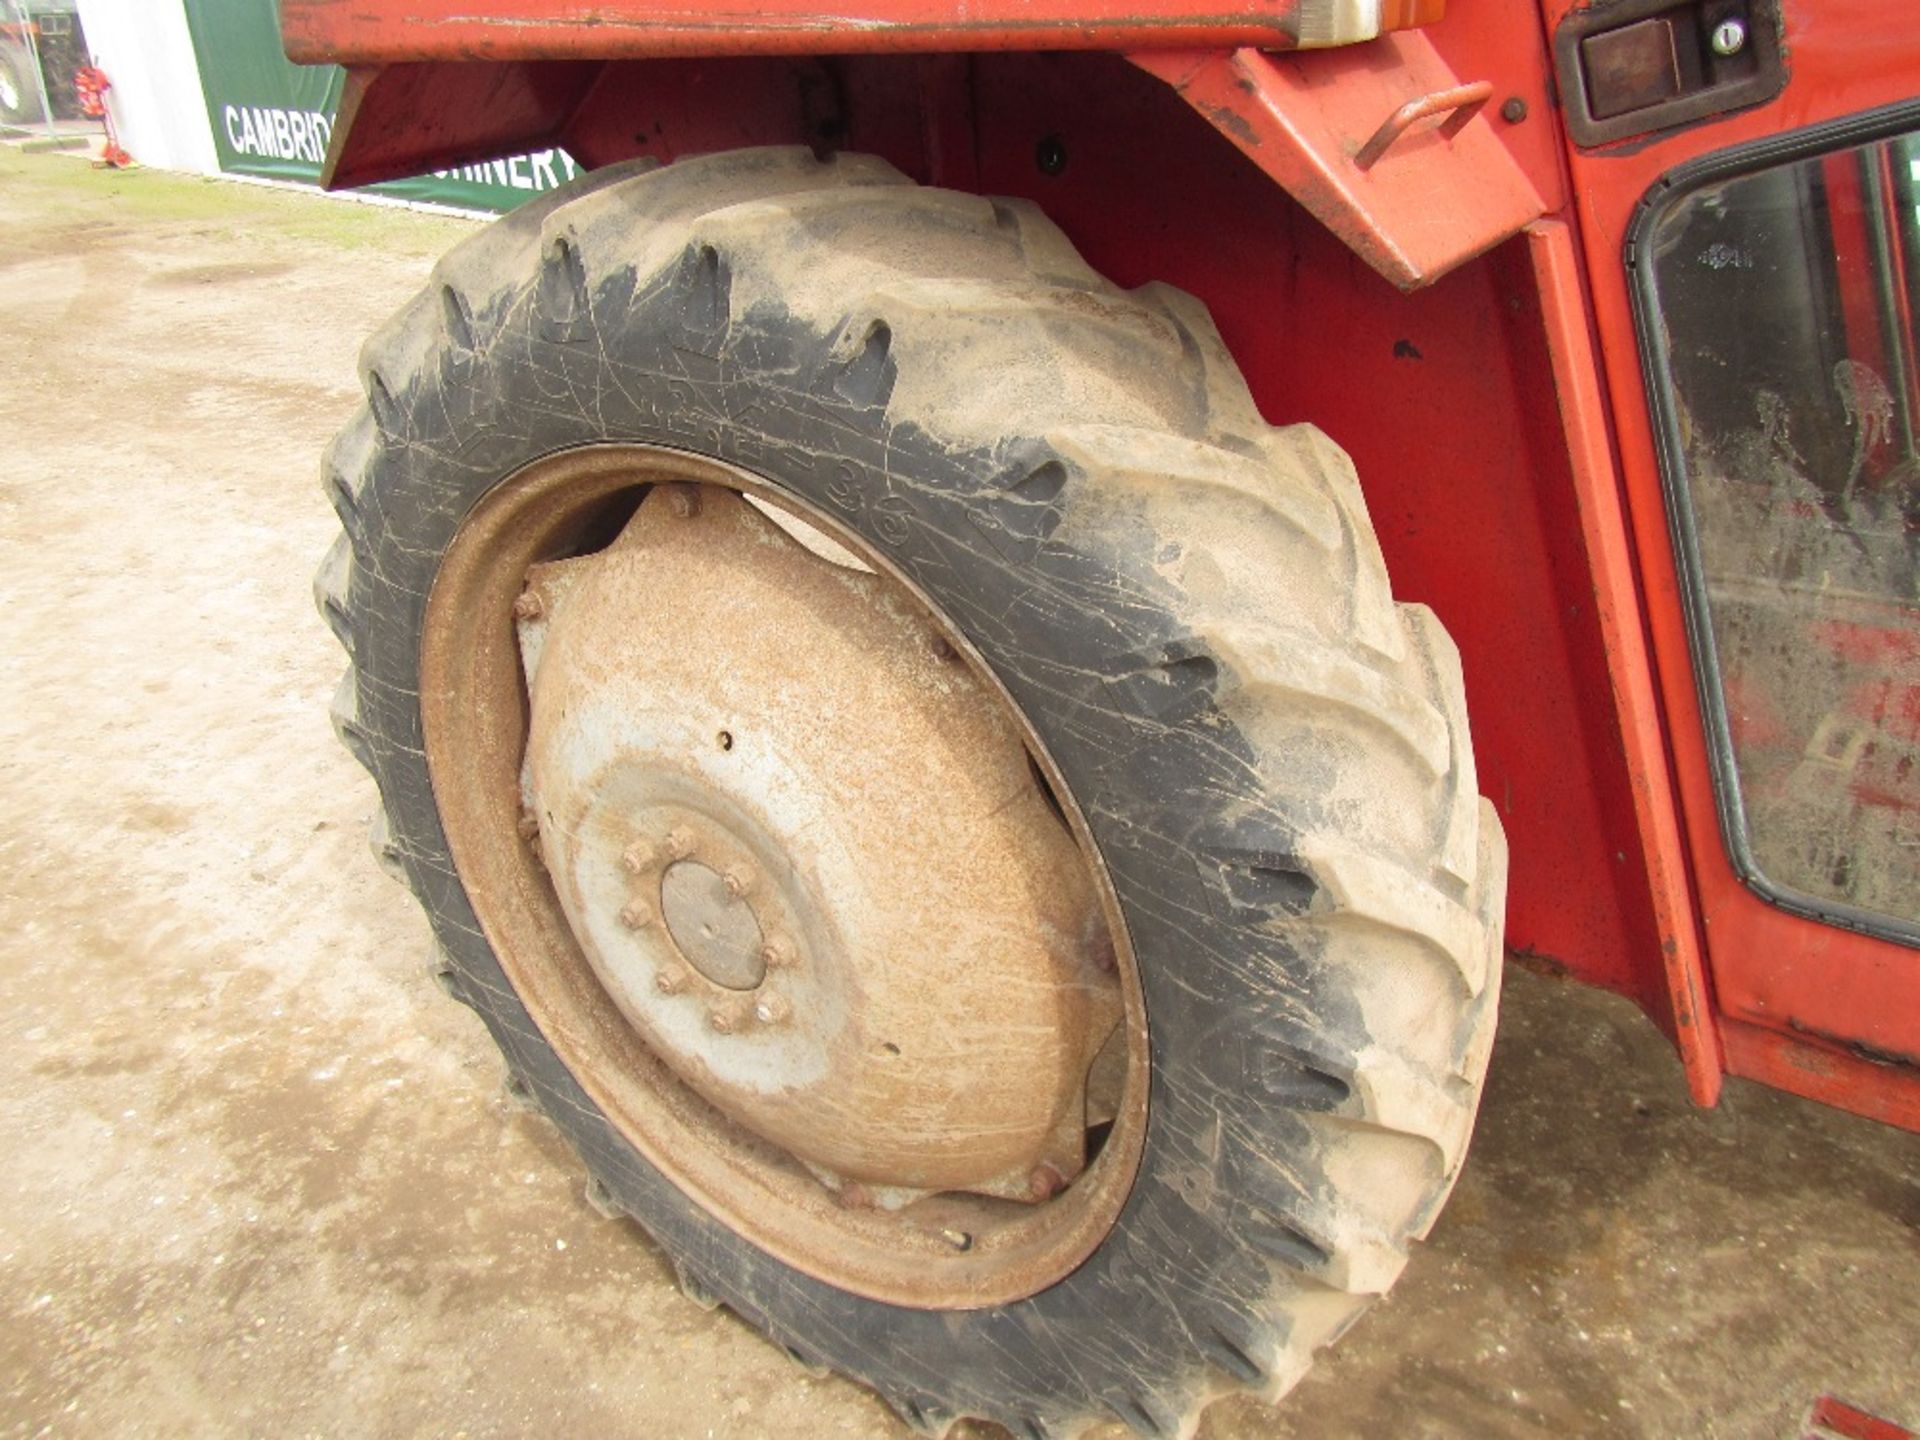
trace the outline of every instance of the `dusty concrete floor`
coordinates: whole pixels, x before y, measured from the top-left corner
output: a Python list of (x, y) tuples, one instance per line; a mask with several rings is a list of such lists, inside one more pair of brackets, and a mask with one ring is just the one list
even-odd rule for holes
[[(498, 1064), (478, 1024), (427, 981), (424, 922), (366, 855), (372, 786), (333, 742), (324, 709), (342, 658), (309, 606), (308, 579), (334, 525), (315, 483), (320, 446), (353, 403), (353, 350), (465, 225), (222, 184), (94, 173), (70, 158), (0, 155), (0, 908), (0, 1431), (10, 1435), (904, 1435), (877, 1401), (851, 1383), (809, 1380), (737, 1322), (683, 1302), (647, 1241), (585, 1207), (578, 1169), (552, 1131), (502, 1102)], [(1476, 1147), (1454, 1202), (1402, 1284), (1277, 1412), (1231, 1401), (1209, 1415), (1212, 1440), (1365, 1436), (1790, 1436), (1809, 1399), (1825, 1389), (1920, 1426), (1920, 1140), (1736, 1082), (1719, 1112), (1690, 1110), (1665, 1046), (1626, 1004), (1510, 969), (1510, 997)]]

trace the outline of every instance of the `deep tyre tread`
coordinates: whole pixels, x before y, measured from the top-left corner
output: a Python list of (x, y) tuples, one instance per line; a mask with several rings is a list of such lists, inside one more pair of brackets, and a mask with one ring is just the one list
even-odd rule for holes
[[(690, 1298), (734, 1309), (805, 1366), (830, 1366), (866, 1381), (923, 1434), (975, 1415), (1037, 1440), (1059, 1440), (1114, 1418), (1149, 1436), (1188, 1436), (1211, 1397), (1238, 1388), (1275, 1398), (1399, 1271), (1458, 1176), (1487, 1059), (1499, 982), (1506, 853), (1496, 818), (1475, 790), (1457, 654), (1429, 611), (1395, 604), (1350, 463), (1317, 429), (1266, 427), (1203, 306), (1164, 285), (1119, 292), (1031, 205), (921, 189), (879, 161), (780, 148), (594, 171), (484, 230), (442, 260), (425, 291), (365, 346), (366, 407), (330, 449), (324, 474), (344, 530), (316, 583), (316, 600), (354, 663), (333, 710), (342, 739), (376, 777), (385, 803), (375, 853), (405, 876), (431, 916), (457, 994), (481, 1012), (525, 1090), (586, 1156), (596, 1208), (634, 1216), (663, 1243)], [(489, 952), (450, 862), (425, 767), (417, 696), (420, 625), (438, 562), (465, 512), (520, 465), (569, 446), (625, 440), (703, 450), (754, 470), (840, 517), (894, 559), (974, 642), (1033, 722), (1089, 818), (1139, 954), (1152, 1036), (1151, 1112), (1139, 1178), (1113, 1233), (1074, 1274), (1024, 1301), (974, 1312), (916, 1312), (857, 1298), (789, 1270), (720, 1228), (626, 1146), (545, 1044)]]

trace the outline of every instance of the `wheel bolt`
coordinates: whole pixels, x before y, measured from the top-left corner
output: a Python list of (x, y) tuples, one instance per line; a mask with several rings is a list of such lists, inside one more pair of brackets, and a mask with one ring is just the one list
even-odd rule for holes
[(754, 1018), (762, 1025), (778, 1025), (788, 1018), (791, 1012), (790, 1004), (779, 994), (769, 994), (759, 998), (754, 1007)]
[(642, 875), (657, 862), (656, 848), (649, 842), (642, 840), (631, 844), (623, 853), (621, 859), (622, 867), (631, 875)]
[(655, 988), (664, 995), (675, 995), (684, 990), (688, 982), (687, 972), (678, 965), (669, 965), (660, 969), (655, 975)]
[(789, 967), (796, 963), (797, 957), (791, 944), (783, 938), (776, 937), (762, 944), (760, 955), (762, 963), (769, 969), (780, 969)]
[(650, 924), (653, 917), (650, 908), (641, 901), (636, 900), (625, 905), (619, 912), (620, 923), (629, 930), (639, 930)]
[(874, 1208), (874, 1200), (864, 1185), (856, 1181), (849, 1181), (842, 1185), (837, 1194), (838, 1203), (843, 1208), (853, 1210), (869, 1210)]
[(723, 877), (723, 883), (729, 895), (736, 899), (744, 897), (753, 890), (753, 874), (742, 865), (728, 868)]
[(676, 827), (667, 836), (665, 842), (666, 853), (674, 860), (685, 859), (693, 851), (695, 842), (692, 833), (684, 827)]
[(709, 1024), (714, 1031), (721, 1034), (732, 1034), (744, 1024), (747, 1014), (746, 1007), (737, 1002), (728, 1001), (714, 1006), (709, 1012)]
[(1028, 1195), (1033, 1202), (1043, 1202), (1058, 1194), (1064, 1187), (1064, 1179), (1051, 1164), (1043, 1164), (1033, 1169), (1028, 1178)]
[(544, 604), (538, 593), (530, 590), (522, 593), (513, 601), (512, 612), (517, 621), (530, 621), (539, 619), (544, 613)]

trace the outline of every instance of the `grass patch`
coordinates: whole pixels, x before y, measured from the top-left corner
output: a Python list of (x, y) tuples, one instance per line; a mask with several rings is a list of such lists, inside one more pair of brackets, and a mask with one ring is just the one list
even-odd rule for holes
[(280, 236), (344, 249), (375, 248), (391, 253), (437, 256), (474, 231), (476, 220), (350, 202), (336, 198), (160, 170), (95, 168), (85, 157), (59, 153), (24, 153), (15, 146), (0, 145), (0, 211), (32, 219), (9, 221), (0, 243), (17, 242), (36, 232), (69, 230), (77, 223), (189, 225), (212, 237), (253, 233), (264, 226)]

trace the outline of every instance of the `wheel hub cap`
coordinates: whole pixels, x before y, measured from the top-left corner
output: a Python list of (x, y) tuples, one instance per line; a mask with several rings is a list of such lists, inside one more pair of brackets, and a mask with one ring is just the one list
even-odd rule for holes
[(693, 859), (670, 865), (661, 878), (661, 910), (671, 941), (697, 972), (714, 985), (737, 991), (751, 991), (762, 985), (767, 969), (761, 928), (751, 906), (730, 887), (726, 876)]

